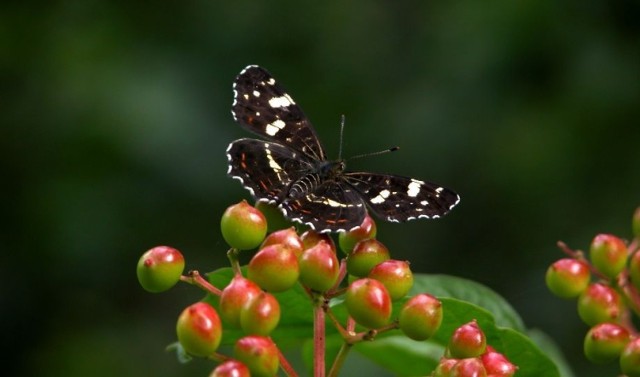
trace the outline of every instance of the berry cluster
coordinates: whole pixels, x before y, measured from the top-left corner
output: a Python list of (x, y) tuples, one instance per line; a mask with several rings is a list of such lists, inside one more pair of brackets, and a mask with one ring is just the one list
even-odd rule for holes
[[(280, 367), (290, 376), (297, 375), (270, 336), (281, 320), (281, 309), (287, 311), (286, 302), (279, 302), (277, 295), (300, 287), (308, 298), (314, 318), (314, 376), (324, 376), (327, 369), (330, 376), (336, 376), (350, 348), (356, 343), (373, 339), (381, 334), (399, 330), (408, 338), (421, 341), (431, 338), (441, 325), (443, 318), (442, 303), (433, 295), (423, 293), (407, 298), (414, 280), (408, 261), (392, 260), (389, 251), (376, 237), (376, 225), (368, 215), (361, 226), (338, 236), (338, 245), (346, 257), (339, 261), (335, 244), (329, 235), (307, 230), (299, 234), (294, 228), (268, 229), (268, 225), (284, 223), (278, 215), (263, 204), (256, 208), (244, 201), (228, 207), (221, 219), (222, 236), (231, 248), (227, 254), (234, 275), (224, 287), (216, 287), (194, 270), (183, 276), (184, 259), (178, 250), (162, 245), (147, 251), (140, 260), (137, 271), (141, 286), (152, 293), (169, 289), (180, 280), (198, 286), (216, 299), (196, 303), (184, 309), (177, 320), (177, 335), (180, 346), (188, 355), (213, 359), (220, 362), (210, 376), (274, 376)], [(474, 321), (459, 328), (452, 337), (445, 356), (432, 376), (483, 376), (504, 377), (513, 376), (516, 368), (505, 357), (488, 346), (483, 332)], [(345, 341), (330, 367), (325, 367), (325, 323), (327, 319)], [(228, 329), (240, 329), (242, 335), (233, 345), (233, 358), (217, 353), (224, 331)], [(239, 257), (242, 251), (258, 249), (244, 268), (240, 266)], [(336, 312), (332, 303), (343, 302), (347, 319)]]
[(581, 250), (573, 250), (561, 241), (558, 245), (568, 257), (555, 261), (548, 269), (546, 275), (546, 283), (551, 292), (562, 298), (577, 298), (577, 312), (582, 321), (590, 327), (584, 341), (584, 354), (592, 363), (603, 364), (618, 360), (622, 372), (629, 377), (640, 377), (640, 337), (633, 323), (634, 317), (640, 316), (640, 207), (635, 212), (632, 220), (633, 240), (627, 243), (617, 236), (609, 234), (599, 234), (595, 236), (590, 245), (588, 257)]

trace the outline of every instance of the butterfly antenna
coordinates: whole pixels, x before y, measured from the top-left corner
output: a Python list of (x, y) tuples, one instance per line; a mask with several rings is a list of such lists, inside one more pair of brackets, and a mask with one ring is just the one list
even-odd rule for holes
[(397, 145), (394, 147), (390, 148), (380, 151), (370, 153), (362, 154), (350, 157), (349, 160), (365, 157), (375, 156), (387, 153), (396, 151), (400, 149)]
[(341, 117), (340, 139), (339, 140), (339, 153), (338, 160), (341, 161), (342, 159), (343, 141), (343, 137), (345, 122), (345, 116), (343, 113), (341, 116)]

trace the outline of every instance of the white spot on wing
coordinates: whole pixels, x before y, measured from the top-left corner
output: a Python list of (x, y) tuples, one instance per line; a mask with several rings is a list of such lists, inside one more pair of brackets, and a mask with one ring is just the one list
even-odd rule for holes
[(266, 124), (265, 131), (269, 136), (273, 136), (277, 134), (280, 130), (284, 128), (286, 125), (282, 120), (279, 119), (267, 125)]
[(420, 181), (414, 180), (412, 179), (410, 184), (408, 185), (407, 190), (407, 195), (411, 197), (415, 197), (419, 194), (421, 185), (423, 183)]
[(375, 197), (370, 200), (372, 204), (378, 204), (382, 203), (389, 197), (390, 193), (390, 191), (385, 189), (386, 190), (383, 190)]
[(293, 104), (294, 104), (294, 102), (288, 94), (284, 94), (284, 95), (280, 97), (276, 97), (269, 99), (269, 105), (273, 108), (287, 107)]
[(254, 97), (260, 97), (260, 92), (255, 90), (252, 92), (252, 93)]

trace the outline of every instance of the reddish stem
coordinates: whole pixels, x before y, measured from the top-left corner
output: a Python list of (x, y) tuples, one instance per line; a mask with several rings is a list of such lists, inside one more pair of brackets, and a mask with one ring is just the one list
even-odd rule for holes
[(316, 297), (316, 302), (314, 306), (314, 374), (313, 372), (314, 377), (325, 377), (325, 348), (326, 344), (325, 331), (325, 310), (324, 306), (326, 305), (322, 296)]
[(206, 291), (210, 293), (218, 296), (221, 294), (221, 290), (220, 290), (211, 284), (203, 277), (200, 274), (197, 270), (189, 271), (187, 276), (182, 275), (180, 278), (181, 281), (197, 286)]
[(288, 361), (284, 356), (278, 346), (276, 344), (276, 349), (277, 349), (280, 366), (287, 376), (294, 377), (298, 377), (297, 373), (296, 372)]

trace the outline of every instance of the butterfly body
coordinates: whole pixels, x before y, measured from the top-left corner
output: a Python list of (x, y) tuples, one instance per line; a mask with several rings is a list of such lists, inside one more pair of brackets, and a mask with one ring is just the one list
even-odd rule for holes
[(366, 215), (368, 206), (374, 214), (388, 221), (398, 222), (419, 218), (436, 218), (445, 214), (459, 202), (459, 197), (455, 192), (437, 185), (402, 176), (362, 172), (347, 172), (343, 160), (327, 160), (322, 145), (309, 121), (300, 108), (267, 71), (257, 66), (248, 66), (238, 76), (234, 84), (234, 100), (232, 111), (235, 120), (245, 128), (267, 140), (245, 138), (234, 141), (228, 146), (229, 175), (240, 180), (256, 199), (277, 205), (288, 219), (306, 224), (320, 232), (347, 231), (360, 225)]

